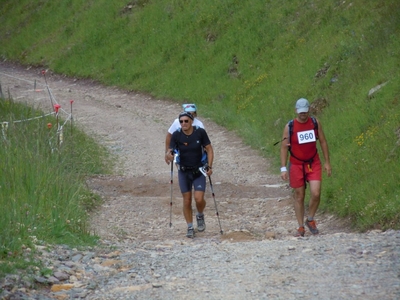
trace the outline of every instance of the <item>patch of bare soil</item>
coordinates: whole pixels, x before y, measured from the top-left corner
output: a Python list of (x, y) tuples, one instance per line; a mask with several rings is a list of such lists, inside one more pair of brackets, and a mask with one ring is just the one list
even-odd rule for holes
[[(171, 168), (164, 161), (164, 146), (167, 129), (180, 112), (180, 105), (167, 100), (155, 99), (147, 95), (124, 91), (114, 87), (106, 87), (91, 81), (64, 77), (47, 72), (47, 83), (53, 96), (62, 107), (69, 107), (70, 100), (74, 100), (73, 114), (75, 123), (109, 149), (119, 159), (114, 176), (99, 176), (87, 179), (87, 185), (104, 199), (104, 203), (91, 215), (91, 226), (104, 242), (122, 242), (156, 240), (160, 242), (170, 240), (185, 240), (186, 227), (182, 212), (182, 200), (179, 190), (176, 167), (173, 172), (173, 184), (171, 185)], [(208, 187), (206, 194), (207, 206), (205, 211), (207, 228), (205, 232), (197, 234), (195, 240), (200, 241), (207, 239), (237, 242), (274, 238), (278, 239), (286, 237), (294, 232), (296, 225), (290, 189), (271, 168), (270, 163), (255, 150), (245, 145), (239, 137), (204, 117), (201, 105), (199, 111), (199, 118), (205, 125), (215, 152), (212, 180), (215, 198)], [(23, 67), (5, 62), (0, 62), (0, 82), (3, 92), (7, 91), (16, 100), (21, 101), (50, 112), (49, 96), (41, 69)], [(347, 220), (343, 220), (327, 214), (318, 213), (316, 217), (321, 233), (326, 234), (351, 231)], [(217, 215), (218, 211), (223, 234), (221, 235)], [(331, 180), (335, 180), (334, 176), (326, 180), (326, 185)]]

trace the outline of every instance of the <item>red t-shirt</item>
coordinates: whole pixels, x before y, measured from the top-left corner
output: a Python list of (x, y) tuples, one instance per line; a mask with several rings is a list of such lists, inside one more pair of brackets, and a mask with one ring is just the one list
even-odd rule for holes
[(290, 162), (293, 164), (302, 164), (306, 161), (314, 158), (314, 160), (320, 160), (317, 152), (316, 141), (319, 133), (314, 130), (314, 124), (310, 116), (305, 123), (301, 123), (295, 118), (293, 124), (293, 133), (291, 137), (291, 152), (294, 154), (290, 156)]

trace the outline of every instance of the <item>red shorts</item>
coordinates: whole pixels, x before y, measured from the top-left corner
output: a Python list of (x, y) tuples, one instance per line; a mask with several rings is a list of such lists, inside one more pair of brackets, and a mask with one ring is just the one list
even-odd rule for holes
[(322, 174), (321, 163), (319, 159), (313, 161), (310, 168), (308, 163), (300, 164), (290, 164), (289, 169), (289, 175), (290, 187), (294, 188), (298, 188), (304, 186), (306, 181), (311, 181), (313, 180), (318, 181), (322, 181)]

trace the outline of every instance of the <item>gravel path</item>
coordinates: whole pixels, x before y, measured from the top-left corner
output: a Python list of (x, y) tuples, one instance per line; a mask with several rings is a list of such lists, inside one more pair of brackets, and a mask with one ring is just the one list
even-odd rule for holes
[[(17, 276), (9, 276), (0, 282), (0, 299), (140, 299), (307, 299), (400, 299), (400, 232), (391, 230), (386, 232), (376, 231), (361, 234), (352, 231), (347, 221), (327, 214), (317, 214), (317, 220), (321, 234), (312, 237), (308, 232), (304, 238), (293, 238), (292, 234), (296, 226), (290, 190), (276, 173), (270, 173), (270, 163), (246, 145), (235, 135), (203, 117), (200, 106), (199, 117), (205, 125), (215, 151), (213, 186), (223, 232), (221, 236), (213, 198), (209, 188), (206, 192), (207, 201), (206, 216), (207, 230), (191, 241), (185, 237), (186, 228), (182, 212), (182, 203), (175, 170), (173, 186), (172, 227), (168, 227), (171, 196), (170, 169), (164, 162), (164, 141), (167, 128), (180, 111), (180, 105), (166, 100), (159, 100), (143, 95), (103, 86), (87, 80), (77, 80), (47, 73), (47, 82), (56, 100), (63, 107), (69, 107), (69, 101), (74, 99), (74, 119), (76, 124), (109, 148), (118, 158), (119, 162), (114, 175), (88, 178), (88, 186), (104, 198), (104, 204), (91, 217), (91, 227), (101, 238), (100, 246), (94, 248), (79, 250), (60, 245), (40, 248), (42, 258), (53, 271), (53, 276), (46, 278), (39, 276), (35, 279), (43, 288), (34, 288)], [(0, 61), (0, 83), (4, 93), (10, 93), (15, 100), (23, 101), (47, 111), (52, 109), (40, 70), (24, 68)]]

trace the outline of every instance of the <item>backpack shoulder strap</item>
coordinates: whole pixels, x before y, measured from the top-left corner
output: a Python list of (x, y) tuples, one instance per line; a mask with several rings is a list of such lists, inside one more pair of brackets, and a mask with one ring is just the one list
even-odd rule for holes
[(314, 125), (314, 129), (316, 133), (316, 137), (318, 140), (318, 123), (315, 117), (311, 116), (311, 119)]
[(289, 136), (289, 144), (291, 144), (291, 137), (293, 133), (293, 127), (294, 121), (293, 119), (288, 122)]
[(311, 119), (314, 125), (314, 129), (318, 129), (318, 125), (317, 121), (315, 117), (311, 116)]
[(182, 133), (181, 128), (180, 126), (176, 131), (180, 132), (179, 133), (179, 135), (177, 136), (175, 136), (175, 148), (174, 150), (176, 153), (179, 152), (178, 147), (179, 149), (178, 145), (179, 147), (179, 140), (181, 136)]

